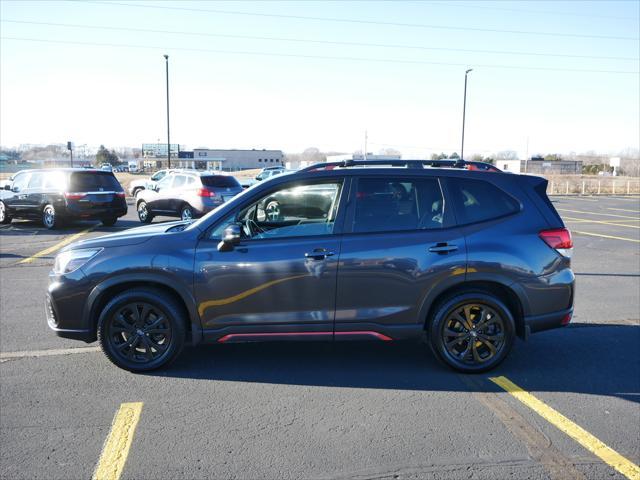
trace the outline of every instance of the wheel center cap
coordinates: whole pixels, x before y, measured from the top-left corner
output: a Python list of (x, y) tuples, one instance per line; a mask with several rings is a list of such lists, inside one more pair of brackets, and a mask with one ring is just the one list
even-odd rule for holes
[(142, 336), (144, 335), (144, 333), (142, 329), (137, 329), (136, 331), (137, 335)]
[(471, 336), (475, 338), (477, 335), (476, 331), (473, 330), (470, 332)]

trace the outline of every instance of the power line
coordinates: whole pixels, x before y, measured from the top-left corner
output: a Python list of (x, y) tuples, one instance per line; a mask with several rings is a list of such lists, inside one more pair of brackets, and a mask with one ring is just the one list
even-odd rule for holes
[(382, 63), (447, 66), (485, 68), (544, 71), (557, 71), (579, 73), (596, 73), (629, 74), (638, 75), (640, 72), (636, 71), (603, 70), (589, 69), (568, 69), (548, 67), (539, 67), (508, 65), (488, 64), (478, 64), (408, 60), (374, 58), (356, 57), (289, 54), (282, 53), (251, 51), (237, 51), (213, 49), (207, 49), (146, 45), (69, 41), (19, 37), (1, 36), (1, 40), (9, 40), (72, 45), (105, 47), (128, 48), (155, 49), (223, 54), (257, 56), (268, 56), (284, 58), (297, 58), (321, 60), (356, 61)]
[(170, 30), (149, 29), (128, 27), (60, 23), (2, 19), (1, 22), (18, 24), (39, 25), (69, 28), (85, 28), (115, 31), (124, 31), (192, 36), (257, 40), (278, 41), (315, 44), (389, 48), (404, 49), (412, 49), (432, 51), (449, 51), (465, 53), (476, 53), (499, 54), (523, 56), (552, 57), (569, 58), (592, 59), (623, 60), (638, 61), (639, 57), (625, 57), (565, 54), (534, 52), (487, 50), (467, 49), (443, 47), (432, 47), (411, 45), (337, 41), (310, 39), (303, 39), (287, 37), (273, 37), (221, 34), (205, 32), (193, 32)]
[[(501, 33), (527, 35), (550, 36), (578, 38), (587, 38), (617, 40), (629, 40), (638, 41), (639, 37), (633, 37), (606, 35), (596, 35), (556, 32), (548, 32), (521, 30), (511, 30), (470, 27), (463, 27), (447, 25), (390, 22), (347, 18), (325, 17), (279, 14), (215, 9), (208, 9), (159, 5), (133, 4), (118, 2), (95, 1), (83, 2), (83, 4), (96, 4), (112, 6), (122, 6), (138, 8), (159, 9), (178, 11), (186, 11), (202, 13), (214, 13), (228, 15), (238, 15), (299, 20), (305, 20), (373, 25), (421, 28), (443, 30), (466, 31), (489, 33)], [(69, 0), (75, 2), (79, 0)]]

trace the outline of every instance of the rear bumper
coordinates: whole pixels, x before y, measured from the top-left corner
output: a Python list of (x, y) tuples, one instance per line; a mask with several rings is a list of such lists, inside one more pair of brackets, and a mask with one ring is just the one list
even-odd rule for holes
[(72, 203), (66, 205), (63, 211), (58, 212), (60, 216), (68, 218), (87, 219), (101, 219), (106, 218), (121, 217), (127, 214), (128, 208), (125, 200), (123, 198), (122, 201), (119, 205), (108, 205), (101, 207), (84, 208)]
[(552, 329), (567, 326), (570, 322), (573, 314), (573, 307), (567, 309), (542, 315), (524, 317), (525, 333), (525, 339), (529, 334)]

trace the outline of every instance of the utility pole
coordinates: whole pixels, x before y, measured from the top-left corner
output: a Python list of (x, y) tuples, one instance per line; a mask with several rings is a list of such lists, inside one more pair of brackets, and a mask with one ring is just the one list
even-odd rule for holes
[(169, 72), (168, 59), (169, 57), (166, 53), (164, 56), (165, 60), (166, 70), (166, 99), (167, 121), (167, 145), (168, 151), (167, 149), (168, 159), (168, 168), (171, 168), (171, 162), (170, 139), (170, 128), (169, 105)]
[(464, 92), (463, 107), (463, 112), (462, 133), (461, 150), (460, 161), (464, 160), (464, 145), (465, 127), (466, 105), (467, 83), (467, 78), (468, 74), (473, 70), (468, 68), (465, 72)]
[(67, 147), (70, 153), (70, 165), (73, 169), (73, 146), (74, 148), (73, 142), (69, 141), (67, 143)]

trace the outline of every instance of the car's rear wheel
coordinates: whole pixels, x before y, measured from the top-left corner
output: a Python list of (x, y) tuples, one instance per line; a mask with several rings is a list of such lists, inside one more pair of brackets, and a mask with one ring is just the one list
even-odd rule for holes
[(139, 219), (142, 223), (151, 223), (153, 219), (153, 216), (150, 209), (145, 201), (140, 201), (137, 206), (137, 211)]
[(5, 203), (1, 201), (0, 202), (0, 224), (7, 224), (11, 223), (12, 219), (10, 215), (8, 214)]
[(281, 206), (277, 200), (269, 200), (265, 208), (265, 213), (268, 221), (281, 221)]
[(181, 219), (184, 221), (189, 221), (193, 219), (194, 217), (194, 213), (192, 207), (188, 205), (184, 205), (181, 209), (180, 214)]
[(116, 224), (118, 218), (116, 217), (109, 217), (101, 219), (102, 224), (105, 226), (109, 227), (115, 225), (115, 222)]
[(121, 293), (112, 299), (104, 308), (99, 318), (97, 334), (101, 348), (110, 361), (119, 367), (134, 372), (149, 371), (169, 365), (180, 353), (184, 345), (186, 328), (186, 319), (182, 310), (176, 301), (162, 292), (151, 289), (136, 289)]
[(514, 343), (515, 327), (513, 316), (508, 307), (499, 299), (492, 294), (481, 292), (467, 292), (451, 297), (438, 305), (429, 328), (429, 339), (431, 348), (439, 359), (452, 368), (465, 373), (477, 373), (487, 371), (495, 367), (505, 359)]
[(44, 226), (48, 229), (55, 229), (60, 227), (62, 222), (56, 213), (56, 211), (53, 205), (48, 204), (44, 208), (42, 212), (42, 222)]

